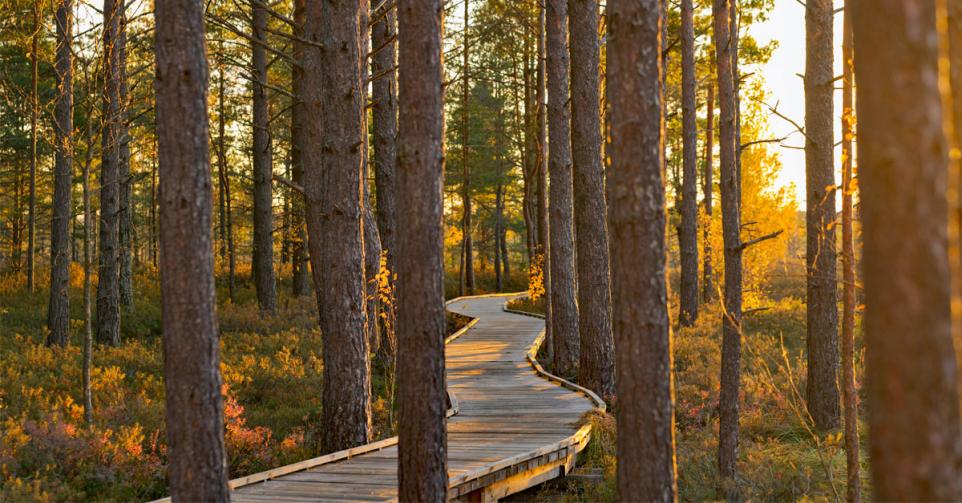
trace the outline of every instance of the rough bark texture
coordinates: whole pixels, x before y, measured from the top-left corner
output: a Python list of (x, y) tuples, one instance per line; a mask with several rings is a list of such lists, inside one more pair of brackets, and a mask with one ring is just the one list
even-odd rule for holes
[(66, 345), (69, 339), (69, 330), (70, 230), (73, 165), (73, 117), (72, 52), (73, 0), (60, 0), (55, 17), (57, 37), (56, 57), (57, 97), (55, 108), (55, 125), (56, 153), (54, 173), (53, 215), (51, 222), (51, 256), (50, 293), (47, 324), (50, 331), (47, 338), (47, 345)]
[(865, 314), (864, 319), (873, 497), (881, 501), (962, 501), (962, 440), (960, 426), (957, 365), (952, 336), (951, 295), (947, 229), (947, 147), (943, 132), (943, 119), (939, 87), (939, 47), (935, 0), (859, 0), (852, 5), (859, 126), (860, 193), (864, 251)]
[[(363, 233), (365, 268), (365, 282), (367, 309), (367, 322), (366, 327), (369, 343), (369, 351), (376, 352), (380, 341), (380, 303), (378, 297), (378, 288), (377, 276), (380, 271), (382, 248), (374, 212), (371, 205), (370, 182), (370, 163), (369, 154), (370, 150), (368, 114), (364, 109), (362, 113), (361, 135), (362, 143), (361, 147), (362, 160), (361, 175), (363, 215)], [(361, 0), (357, 35), (359, 47), (361, 80), (366, 85), (360, 85), (362, 104), (368, 104), (367, 85), (369, 78), (369, 67), (367, 63), (370, 53), (370, 34), (368, 28), (370, 24), (370, 0)]]
[(736, 128), (737, 103), (735, 93), (733, 58), (734, 42), (730, 35), (730, 15), (733, 0), (714, 0), (713, 9), (720, 115), (719, 126), (721, 203), (724, 251), (724, 301), (721, 384), (719, 409), (720, 415), (718, 465), (723, 492), (729, 500), (737, 498), (736, 469), (738, 435), (741, 337), (742, 285), (742, 249), (740, 237), (740, 182), (737, 153)]
[(659, 57), (661, 50), (661, 16), (656, 0), (633, 1), (611, 0), (609, 4), (610, 23), (608, 88), (611, 101), (611, 204), (613, 313), (617, 351), (618, 494), (622, 501), (674, 501), (677, 497), (675, 470), (672, 382), (671, 334), (667, 300), (666, 215), (663, 163), (662, 98)]
[(306, 98), (305, 109), (306, 134), (315, 140), (307, 143), (304, 150), (305, 180), (310, 256), (320, 315), (320, 328), (326, 340), (323, 349), (324, 371), (323, 410), (321, 432), (322, 450), (329, 452), (364, 444), (369, 440), (371, 429), (369, 349), (366, 335), (365, 290), (362, 192), (362, 93), (357, 91), (361, 83), (360, 50), (358, 41), (359, 1), (306, 0), (305, 38), (322, 46), (311, 45), (306, 52), (305, 77)]
[(132, 187), (130, 164), (130, 140), (128, 121), (128, 111), (127, 56), (127, 31), (126, 0), (119, 0), (120, 30), (117, 42), (120, 110), (117, 121), (119, 149), (118, 182), (119, 210), (118, 216), (119, 262), (119, 285), (120, 301), (123, 306), (131, 306), (133, 302), (132, 253), (133, 224)]
[(683, 326), (692, 326), (698, 316), (698, 277), (699, 273), (697, 223), (698, 216), (697, 189), (697, 127), (696, 104), (695, 48), (692, 0), (681, 0), (682, 123), (683, 155), (683, 168), (681, 210), (681, 223), (679, 231), (680, 265), (680, 302), (679, 323)]
[(373, 113), (373, 138), (374, 170), (377, 205), (377, 222), (382, 248), (386, 251), (387, 267), (393, 274), (397, 272), (397, 228), (398, 224), (397, 165), (397, 146), (398, 114), (396, 64), (396, 43), (394, 38), (397, 34), (396, 9), (390, 8), (388, 12), (378, 17), (371, 29), (372, 47), (372, 75), (377, 76), (372, 85)]
[(839, 391), (837, 377), (839, 368), (836, 245), (835, 221), (836, 217), (836, 191), (834, 174), (833, 39), (833, 0), (806, 0), (805, 136), (806, 180), (807, 303), (807, 398), (808, 410), (817, 429), (824, 430), (836, 428), (840, 425)]
[(104, 0), (104, 72), (105, 78), (103, 103), (102, 152), (100, 184), (100, 233), (98, 285), (97, 292), (97, 342), (115, 345), (120, 345), (119, 241), (119, 171), (120, 157), (118, 121), (120, 117), (119, 52), (115, 43), (119, 36), (121, 20), (120, 9), (123, 0)]
[(600, 97), (600, 43), (598, 35), (598, 3), (594, 0), (569, 0), (570, 49), (571, 59), (571, 140), (573, 164), (573, 183), (579, 317), (580, 343), (580, 380), (582, 384), (605, 396), (614, 392), (614, 363), (611, 321), (611, 299), (609, 277), (609, 254), (607, 220), (602, 152)]
[(191, 120), (207, 116), (208, 69), (204, 41), (204, 7), (202, 3), (188, 0), (169, 0), (156, 3), (156, 72), (157, 128), (160, 169), (160, 208), (161, 284), (163, 308), (163, 336), (170, 493), (174, 501), (229, 501), (225, 451), (217, 320), (215, 313), (215, 295), (211, 230), (212, 218), (212, 192), (209, 161), (207, 120)]
[[(568, 204), (572, 205), (572, 165), (570, 135), (569, 84), (569, 54), (566, 47), (568, 15), (568, 0), (547, 0), (545, 7), (545, 26), (549, 100), (548, 105), (548, 125), (550, 129), (548, 168), (552, 175), (558, 173), (557, 188), (553, 180), (551, 190), (558, 193), (558, 212), (564, 211), (561, 205), (565, 204), (563, 193), (568, 192)], [(563, 300), (569, 294), (567, 285), (574, 289), (574, 262), (573, 249), (569, 248), (565, 258), (565, 249), (555, 250), (551, 252), (558, 252), (559, 263), (549, 266), (559, 268), (559, 298), (555, 298), (556, 292), (552, 288), (550, 305), (565, 310), (556, 314), (562, 324), (551, 340), (553, 352), (554, 371), (563, 377), (575, 374), (579, 358), (579, 335), (577, 331), (577, 321), (570, 318), (577, 316), (577, 308), (573, 296), (568, 303)], [(568, 222), (559, 220), (558, 241), (563, 244), (567, 232), (569, 242), (573, 244), (572, 227), (573, 205), (568, 211)], [(556, 209), (552, 203), (552, 217)], [(552, 308), (551, 317), (557, 316)]]
[(399, 439), (399, 500), (406, 502), (446, 502), (447, 476), (447, 450), (445, 428), (446, 401), (443, 339), (445, 332), (443, 284), (443, 243), (442, 220), (443, 161), (442, 56), (441, 36), (443, 7), (441, 0), (399, 0), (399, 108), (400, 125), (398, 146), (399, 188), (399, 212), (406, 217), (399, 222), (398, 245), (398, 341)]
[(252, 271), (260, 309), (270, 312), (276, 311), (276, 290), (273, 263), (272, 141), (270, 136), (269, 123), (270, 115), (266, 84), (268, 79), (266, 55), (263, 43), (266, 39), (267, 12), (260, 1), (252, 0), (252, 36), (257, 42), (251, 41), (253, 78), (253, 175), (254, 181), (253, 214)]
[(711, 254), (710, 231), (713, 212), (713, 197), (714, 193), (713, 176), (713, 145), (715, 97), (715, 85), (713, 71), (709, 76), (707, 85), (708, 89), (707, 106), (705, 151), (704, 156), (704, 172), (703, 201), (706, 220), (703, 232), (703, 301), (707, 303), (715, 297), (712, 259)]
[(842, 386), (844, 417), (845, 447), (847, 464), (847, 501), (856, 503), (861, 501), (860, 456), (860, 445), (858, 419), (858, 399), (855, 381), (854, 352), (855, 314), (857, 308), (856, 289), (853, 199), (855, 188), (853, 184), (853, 150), (854, 128), (853, 91), (854, 79), (852, 62), (853, 52), (851, 26), (851, 9), (845, 9), (844, 14), (843, 43), (842, 57), (843, 61), (842, 128), (842, 248), (843, 282), (842, 349)]
[[(304, 102), (305, 90), (303, 86), (304, 72), (302, 66), (296, 65), (292, 67), (292, 91), (294, 96), (291, 111), (291, 165), (292, 181), (299, 186), (303, 186), (303, 175), (304, 169), (303, 150), (306, 140), (304, 125)], [(292, 255), (292, 294), (296, 296), (305, 295), (309, 292), (308, 275), (307, 237), (304, 213), (305, 209), (304, 198), (299, 196), (294, 198), (291, 208), (292, 212), (291, 221), (293, 238)], [(302, 39), (305, 16), (305, 0), (294, 0), (293, 19), (295, 23), (295, 34)], [(306, 45), (295, 38), (293, 42), (293, 55), (296, 62), (303, 62)]]
[(573, 214), (573, 189), (570, 132), (569, 83), (569, 56), (564, 46), (564, 16), (559, 16), (556, 9), (564, 8), (566, 0), (547, 2), (547, 85), (548, 89), (547, 122), (549, 132), (548, 159), (548, 169), (551, 180), (549, 213), (550, 225), (549, 247), (551, 290), (551, 314), (552, 318), (555, 370), (562, 375), (572, 374), (577, 362), (579, 341), (578, 320), (578, 308), (576, 302)]
[[(537, 206), (536, 211), (538, 232), (534, 250), (541, 263), (543, 282), (546, 300), (551, 298), (550, 260), (547, 249), (549, 245), (548, 196), (547, 120), (546, 21), (546, 9), (542, 6), (538, 11), (536, 86), (535, 98), (536, 102), (535, 131), (535, 158), (537, 178)], [(551, 301), (545, 301), (546, 313), (545, 325), (547, 346), (551, 349), (553, 339), (552, 310)]]

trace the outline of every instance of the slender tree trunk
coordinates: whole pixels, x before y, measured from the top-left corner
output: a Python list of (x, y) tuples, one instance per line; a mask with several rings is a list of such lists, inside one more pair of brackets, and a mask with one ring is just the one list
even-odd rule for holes
[(463, 39), (462, 54), (463, 59), (462, 76), (462, 167), (462, 195), (463, 209), (462, 232), (462, 244), (464, 256), (464, 285), (463, 292), (473, 296), (475, 292), (475, 279), (473, 259), (472, 223), (471, 172), (469, 163), (470, 141), (469, 105), (470, 95), (469, 39), (469, 0), (463, 0), (463, 14), (464, 26), (462, 34)]
[(442, 222), (443, 158), (442, 52), (441, 37), (443, 8), (441, 0), (400, 0), (398, 4), (399, 20), (399, 138), (398, 142), (399, 192), (399, 214), (406, 216), (399, 221), (398, 244), (398, 342), (398, 376), (400, 411), (399, 452), (399, 495), (401, 501), (446, 502), (447, 476), (447, 450), (445, 428), (446, 399), (443, 343), (445, 328), (443, 284), (443, 243)]
[(36, 176), (38, 157), (38, 127), (39, 105), (38, 82), (39, 40), (43, 29), (41, 25), (40, 16), (41, 5), (37, 2), (34, 6), (34, 29), (31, 41), (31, 95), (30, 99), (31, 107), (31, 154), (29, 178), (28, 234), (27, 257), (27, 287), (29, 292), (33, 294), (35, 287), (35, 257), (36, 251), (35, 247), (36, 215)]
[(120, 19), (116, 50), (118, 54), (118, 69), (117, 69), (120, 106), (116, 123), (118, 130), (117, 134), (119, 162), (118, 169), (119, 210), (118, 218), (119, 254), (119, 283), (120, 301), (122, 306), (131, 306), (133, 302), (132, 257), (133, 210), (132, 201), (132, 186), (130, 164), (130, 140), (128, 122), (128, 113), (127, 56), (127, 33), (126, 0), (118, 0), (118, 6)]
[(736, 140), (737, 114), (737, 101), (735, 95), (735, 78), (736, 70), (733, 66), (734, 41), (732, 37), (730, 18), (734, 0), (714, 0), (713, 11), (720, 112), (719, 131), (721, 173), (720, 177), (725, 275), (720, 405), (719, 450), (718, 455), (719, 473), (723, 491), (728, 499), (737, 499), (736, 467), (738, 438), (741, 338), (742, 282), (742, 245), (740, 237), (740, 183)]
[(710, 240), (713, 211), (713, 143), (714, 121), (714, 94), (715, 87), (713, 66), (709, 76), (708, 85), (705, 150), (704, 159), (704, 175), (703, 200), (706, 217), (703, 234), (703, 302), (708, 302), (715, 298), (712, 260), (711, 255), (712, 249)]
[(305, 179), (310, 256), (320, 315), (320, 328), (326, 339), (323, 349), (324, 375), (322, 430), (322, 450), (329, 452), (364, 444), (369, 440), (371, 431), (369, 349), (366, 335), (362, 181), (362, 132), (364, 103), (358, 89), (361, 84), (360, 51), (358, 40), (360, 4), (358, 0), (335, 2), (328, 0), (307, 0), (306, 6), (305, 38), (323, 46), (310, 48), (305, 59), (305, 117), (306, 133), (309, 138), (324, 138), (323, 142), (308, 142), (304, 147)]
[(659, 57), (661, 50), (661, 14), (656, 1), (610, 0), (609, 85), (611, 104), (611, 179), (612, 273), (614, 330), (619, 350), (617, 356), (619, 406), (617, 410), (618, 436), (618, 491), (621, 500), (657, 501), (674, 502), (676, 495), (672, 388), (671, 331), (667, 301), (666, 212), (663, 163), (662, 97)]
[(57, 37), (56, 70), (58, 95), (55, 107), (55, 122), (56, 154), (54, 178), (53, 213), (51, 224), (51, 253), (50, 296), (47, 321), (49, 330), (47, 344), (65, 346), (69, 339), (69, 320), (70, 246), (71, 238), (70, 233), (73, 162), (73, 109), (72, 52), (73, 0), (60, 0), (55, 17)]
[(576, 255), (580, 338), (580, 374), (583, 385), (604, 395), (614, 393), (614, 362), (610, 315), (611, 303), (609, 276), (609, 250), (602, 152), (599, 67), (600, 61), (600, 44), (598, 34), (598, 3), (594, 0), (569, 0), (571, 71), (572, 147), (574, 166), (573, 174), (574, 216), (577, 251)]
[(252, 35), (258, 42), (251, 42), (253, 72), (254, 76), (253, 89), (253, 144), (254, 178), (253, 211), (254, 217), (252, 269), (259, 306), (266, 312), (276, 312), (276, 289), (273, 262), (273, 252), (272, 143), (269, 126), (270, 111), (266, 85), (268, 78), (266, 55), (264, 45), (266, 41), (267, 11), (261, 2), (252, 0)]
[(191, 119), (207, 116), (208, 70), (204, 39), (204, 3), (186, 0), (168, 0), (155, 5), (157, 74), (155, 82), (160, 175), (161, 285), (163, 312), (167, 426), (170, 490), (173, 501), (229, 501), (226, 465), (214, 279), (211, 222), (212, 204), (207, 121)]
[[(91, 382), (91, 377), (93, 342), (92, 291), (92, 236), (91, 227), (94, 221), (94, 217), (91, 210), (90, 193), (90, 170), (92, 158), (92, 149), (94, 141), (92, 122), (87, 120), (86, 127), (87, 152), (82, 174), (83, 204), (84, 223), (83, 230), (83, 261), (84, 273), (83, 296), (84, 322), (82, 357), (82, 385), (84, 400), (84, 414), (86, 424), (93, 423), (93, 408)], [(70, 22), (62, 24), (64, 26), (72, 26)], [(67, 19), (71, 18), (68, 14)]]
[(551, 301), (552, 295), (550, 273), (550, 258), (547, 247), (549, 246), (548, 197), (547, 119), (546, 95), (547, 91), (546, 59), (546, 10), (542, 1), (538, 9), (539, 20), (538, 25), (536, 80), (537, 88), (535, 94), (537, 108), (536, 119), (535, 155), (537, 179), (537, 238), (535, 246), (535, 253), (541, 265), (545, 297), (546, 317), (545, 321), (546, 339), (549, 355), (553, 346), (553, 319)]
[(880, 0), (854, 2), (852, 14), (859, 126), (860, 196), (863, 228), (865, 300), (864, 327), (866, 347), (870, 440), (874, 498), (883, 501), (962, 501), (962, 478), (958, 477), (962, 462), (957, 361), (953, 347), (950, 273), (947, 230), (947, 152), (939, 86), (939, 45), (936, 1)]
[(839, 397), (837, 374), (839, 369), (835, 223), (836, 219), (836, 193), (834, 173), (833, 104), (834, 81), (833, 66), (833, 0), (806, 0), (806, 59), (805, 92), (806, 183), (807, 301), (807, 395), (808, 409), (816, 428), (822, 431), (837, 428), (840, 422)]
[(100, 229), (99, 264), (97, 298), (97, 342), (115, 345), (120, 345), (120, 298), (119, 271), (120, 261), (119, 238), (120, 130), (118, 123), (121, 114), (120, 91), (120, 54), (117, 42), (120, 35), (122, 0), (104, 0), (104, 28), (103, 32), (104, 50), (104, 72), (105, 78), (103, 103), (102, 157), (100, 183)]
[(854, 236), (853, 199), (855, 188), (853, 184), (854, 166), (853, 160), (854, 118), (853, 99), (854, 95), (853, 53), (850, 9), (846, 8), (844, 12), (843, 45), (842, 57), (843, 61), (842, 126), (842, 254), (843, 276), (842, 357), (842, 368), (845, 444), (847, 463), (847, 501), (856, 503), (861, 501), (858, 411), (858, 400), (855, 381), (854, 346), (856, 300), (855, 249)]
[[(303, 154), (304, 145), (307, 140), (304, 133), (304, 108), (305, 90), (303, 86), (304, 72), (302, 65), (294, 65), (292, 69), (292, 91), (294, 95), (291, 112), (291, 139), (292, 179), (295, 184), (303, 186), (304, 161)], [(305, 211), (304, 197), (296, 196), (291, 204), (292, 216), (291, 221), (293, 238), (292, 255), (292, 295), (297, 296), (308, 295), (308, 274), (307, 237), (304, 211)], [(293, 19), (295, 23), (295, 35), (299, 38), (303, 38), (303, 30), (305, 19), (305, 0), (294, 0)], [(298, 63), (304, 62), (304, 53), (307, 49), (306, 44), (296, 39), (292, 42), (294, 58)]]
[(397, 159), (398, 104), (397, 100), (396, 53), (397, 18), (396, 9), (386, 6), (387, 12), (378, 16), (371, 29), (372, 49), (372, 74), (378, 76), (372, 85), (373, 111), (373, 134), (374, 170), (377, 205), (377, 223), (382, 247), (385, 251), (388, 270), (393, 274), (397, 272), (397, 228), (398, 224)]
[(682, 0), (681, 10), (682, 110), (683, 170), (681, 209), (681, 223), (679, 235), (679, 245), (681, 257), (680, 305), (679, 322), (682, 326), (692, 326), (698, 316), (698, 265), (697, 152), (697, 132), (694, 21), (692, 0)]
[(217, 152), (220, 183), (224, 201), (224, 224), (225, 228), (223, 232), (226, 240), (226, 249), (228, 260), (228, 290), (230, 302), (235, 302), (235, 252), (233, 242), (232, 217), (232, 208), (229, 169), (227, 158), (226, 134), (225, 77), (224, 71), (222, 68), (218, 73), (218, 145)]
[(551, 216), (557, 227), (550, 237), (553, 241), (549, 249), (553, 257), (550, 266), (555, 268), (550, 280), (558, 282), (550, 295), (551, 315), (554, 319), (552, 337), (554, 372), (563, 376), (570, 376), (576, 372), (579, 358), (578, 311), (575, 301), (575, 272), (573, 232), (573, 203), (571, 137), (571, 112), (569, 108), (569, 55), (567, 50), (568, 0), (548, 0), (545, 5), (545, 25), (547, 68), (547, 81), (550, 100), (548, 104), (548, 126), (550, 130), (548, 167), (552, 177), (551, 189), (552, 193)]

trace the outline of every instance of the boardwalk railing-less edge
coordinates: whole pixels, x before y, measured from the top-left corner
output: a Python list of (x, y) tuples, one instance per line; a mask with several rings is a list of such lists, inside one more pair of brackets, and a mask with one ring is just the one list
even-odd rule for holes
[[(447, 303), (447, 310), (473, 318), (471, 322), (446, 340), (446, 367), (450, 408), (448, 414), (448, 439), (449, 499), (455, 501), (494, 501), (554, 478), (567, 475), (590, 438), (591, 426), (582, 420), (585, 413), (596, 408), (605, 410), (605, 403), (592, 392), (546, 372), (536, 360), (536, 354), (545, 337), (543, 317), (508, 310), (506, 302), (526, 294), (500, 294), (458, 298)], [(393, 501), (397, 499), (397, 436), (355, 448), (327, 455), (230, 481), (234, 502), (300, 501)]]

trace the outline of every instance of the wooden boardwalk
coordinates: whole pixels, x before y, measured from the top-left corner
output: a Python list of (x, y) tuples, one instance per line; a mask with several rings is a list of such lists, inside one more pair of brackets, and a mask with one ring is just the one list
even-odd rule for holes
[[(457, 299), (448, 304), (448, 310), (474, 318), (468, 327), (449, 338), (446, 348), (447, 383), (452, 405), (448, 421), (449, 479), (449, 499), (464, 501), (493, 501), (553, 478), (565, 475), (589, 440), (590, 427), (580, 421), (587, 411), (604, 405), (595, 395), (545, 373), (533, 358), (544, 336), (544, 322), (540, 318), (507, 312), (503, 308), (510, 296), (482, 296)], [(389, 501), (397, 499), (397, 438), (375, 443), (231, 481), (233, 501), (259, 503), (270, 501)]]

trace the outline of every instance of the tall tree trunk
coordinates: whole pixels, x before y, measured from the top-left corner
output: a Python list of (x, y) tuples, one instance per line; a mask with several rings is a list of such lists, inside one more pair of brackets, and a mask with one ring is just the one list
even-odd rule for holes
[[(504, 292), (504, 281), (502, 269), (502, 265), (503, 257), (501, 251), (501, 229), (503, 225), (503, 196), (504, 190), (503, 185), (500, 180), (495, 190), (495, 221), (493, 254), (494, 256), (494, 267), (496, 279), (496, 292)], [(499, 158), (499, 164), (498, 173), (500, 178), (502, 169), (500, 165), (501, 159)]]
[(158, 148), (160, 167), (161, 286), (163, 309), (166, 403), (170, 490), (173, 501), (229, 501), (224, 440), (223, 405), (221, 391), (211, 229), (212, 205), (207, 120), (192, 120), (207, 117), (208, 68), (204, 40), (204, 3), (187, 0), (171, 0), (156, 3), (156, 89)]
[(118, 130), (117, 137), (119, 153), (118, 177), (119, 202), (118, 225), (119, 249), (119, 288), (121, 305), (130, 307), (133, 303), (132, 259), (133, 208), (132, 203), (132, 184), (130, 166), (130, 140), (128, 122), (128, 109), (129, 103), (127, 77), (127, 29), (126, 0), (119, 0), (118, 6), (120, 19), (118, 39), (117, 39), (119, 92), (120, 108), (116, 123)]
[(51, 222), (51, 254), (50, 295), (47, 320), (49, 331), (46, 344), (65, 346), (69, 339), (69, 324), (70, 244), (71, 240), (70, 231), (73, 164), (73, 109), (72, 52), (73, 0), (60, 0), (55, 17), (57, 38), (56, 59), (56, 70), (58, 94), (55, 109), (55, 122), (56, 154), (54, 178), (53, 211)]
[(957, 361), (953, 347), (950, 274), (947, 231), (947, 147), (944, 135), (939, 83), (939, 45), (936, 1), (881, 0), (854, 2), (852, 16), (855, 53), (856, 100), (859, 123), (860, 196), (863, 228), (865, 300), (864, 327), (866, 346), (870, 449), (874, 497), (881, 501), (962, 500), (962, 479), (958, 475), (962, 462)]
[(304, 145), (305, 179), (310, 256), (320, 315), (320, 328), (326, 339), (323, 349), (324, 375), (322, 430), (322, 450), (329, 452), (365, 444), (371, 435), (369, 349), (366, 334), (362, 183), (362, 132), (364, 103), (359, 88), (361, 84), (360, 49), (358, 45), (360, 1), (307, 0), (306, 6), (305, 38), (324, 47), (311, 46), (305, 53), (305, 129), (309, 138), (324, 138), (323, 142), (309, 142)]
[(713, 0), (714, 32), (720, 111), (719, 129), (720, 151), (720, 178), (724, 251), (724, 300), (720, 410), (719, 448), (718, 457), (719, 473), (723, 490), (728, 499), (737, 499), (736, 465), (738, 437), (741, 339), (742, 283), (742, 245), (740, 237), (740, 182), (736, 141), (737, 113), (737, 101), (735, 95), (735, 75), (737, 71), (733, 66), (734, 41), (732, 37), (730, 18), (734, 0)]
[(252, 35), (254, 40), (251, 44), (254, 79), (253, 86), (253, 162), (254, 166), (253, 223), (253, 243), (252, 269), (259, 306), (264, 312), (276, 312), (276, 289), (273, 262), (273, 252), (272, 143), (269, 126), (270, 111), (266, 85), (268, 79), (267, 64), (265, 51), (267, 20), (268, 13), (263, 4), (256, 0), (252, 0)]
[(535, 245), (535, 253), (540, 263), (546, 300), (545, 302), (546, 312), (545, 326), (546, 334), (546, 345), (551, 356), (553, 344), (553, 320), (551, 300), (550, 259), (547, 248), (549, 239), (548, 204), (547, 202), (548, 194), (547, 121), (546, 96), (547, 92), (546, 57), (546, 10), (542, 1), (538, 10), (538, 26), (536, 78), (537, 89), (535, 95), (537, 109), (536, 118), (535, 155), (537, 179), (537, 239)]
[(42, 30), (40, 18), (41, 3), (35, 3), (34, 8), (34, 29), (31, 41), (31, 94), (30, 98), (31, 114), (30, 122), (31, 136), (31, 154), (29, 178), (28, 234), (27, 257), (27, 287), (29, 292), (33, 293), (35, 288), (36, 200), (36, 175), (38, 159), (38, 127), (39, 105), (38, 82), (39, 42)]
[[(304, 70), (300, 63), (304, 62), (304, 53), (307, 49), (306, 44), (296, 39), (293, 42), (293, 53), (295, 61), (300, 64), (292, 66), (292, 89), (293, 95), (291, 113), (291, 139), (292, 179), (295, 184), (303, 187), (304, 160), (303, 155), (304, 145), (306, 141), (304, 125), (305, 90), (303, 86)], [(291, 207), (292, 211), (291, 221), (293, 238), (292, 255), (292, 295), (297, 296), (307, 295), (309, 289), (308, 280), (307, 235), (304, 218), (305, 204), (303, 196), (294, 197)], [(293, 16), (296, 37), (302, 39), (305, 19), (305, 0), (295, 0)]]
[(118, 125), (121, 111), (120, 94), (120, 54), (117, 42), (120, 35), (122, 0), (104, 0), (104, 28), (103, 32), (105, 89), (103, 101), (102, 154), (100, 185), (100, 237), (97, 300), (97, 342), (115, 345), (120, 345), (119, 224), (119, 211), (120, 129)]
[(839, 369), (835, 223), (836, 213), (836, 193), (834, 173), (833, 104), (834, 81), (833, 66), (833, 0), (806, 0), (805, 149), (806, 166), (807, 318), (807, 395), (808, 409), (816, 428), (822, 431), (839, 427), (840, 422), (839, 395), (837, 375)]
[(574, 166), (573, 174), (574, 216), (577, 251), (576, 255), (580, 338), (580, 374), (583, 385), (604, 395), (614, 393), (614, 362), (610, 315), (611, 301), (609, 278), (609, 250), (602, 152), (599, 67), (600, 61), (600, 44), (598, 34), (598, 3), (594, 0), (569, 0), (571, 71), (572, 147)]
[(694, 18), (692, 0), (682, 0), (681, 7), (682, 118), (683, 162), (683, 172), (681, 206), (681, 223), (679, 235), (679, 244), (681, 259), (680, 302), (679, 323), (683, 326), (692, 326), (698, 316), (698, 245), (697, 163), (697, 135)]
[(218, 73), (218, 136), (217, 145), (218, 167), (220, 186), (224, 203), (223, 237), (226, 241), (225, 248), (228, 260), (228, 291), (231, 302), (235, 302), (235, 253), (233, 243), (231, 198), (229, 170), (227, 158), (226, 141), (225, 72), (222, 67)]
[(842, 123), (842, 251), (843, 277), (842, 354), (842, 384), (844, 415), (845, 447), (847, 462), (847, 502), (856, 503), (861, 502), (860, 458), (859, 451), (858, 400), (855, 381), (854, 346), (856, 298), (855, 252), (853, 214), (854, 176), (853, 145), (855, 120), (853, 106), (853, 52), (851, 22), (851, 9), (846, 8), (844, 12), (843, 43), (842, 58), (843, 62)]
[(548, 92), (550, 99), (548, 103), (549, 150), (548, 167), (552, 178), (551, 191), (551, 224), (557, 225), (549, 238), (553, 241), (549, 247), (551, 255), (551, 281), (556, 283), (550, 294), (551, 315), (554, 319), (552, 343), (554, 354), (554, 371), (563, 376), (573, 375), (576, 371), (579, 357), (578, 310), (575, 301), (575, 273), (573, 229), (573, 203), (571, 137), (571, 112), (569, 108), (569, 55), (567, 50), (568, 0), (548, 0), (545, 5), (545, 24)]
[[(86, 158), (83, 167), (82, 180), (84, 225), (83, 230), (83, 265), (84, 269), (83, 298), (84, 325), (82, 355), (82, 386), (84, 401), (84, 412), (85, 422), (90, 425), (93, 421), (93, 410), (91, 380), (93, 341), (92, 292), (92, 233), (91, 228), (95, 218), (91, 211), (90, 192), (90, 171), (94, 139), (92, 121), (86, 121), (85, 138), (87, 142)], [(68, 22), (61, 26), (73, 26)], [(67, 19), (69, 20), (72, 13), (68, 13)], [(66, 0), (63, 5), (68, 5)]]
[(704, 156), (704, 172), (703, 201), (706, 218), (703, 233), (703, 302), (708, 302), (715, 298), (712, 260), (711, 255), (712, 250), (710, 239), (711, 224), (713, 213), (713, 143), (714, 121), (714, 92), (715, 88), (714, 77), (714, 69), (712, 64), (712, 70), (709, 74), (708, 84), (705, 151)]
[(462, 54), (463, 59), (462, 74), (462, 152), (462, 198), (463, 208), (462, 231), (462, 245), (464, 257), (463, 266), (463, 283), (462, 294), (474, 295), (475, 291), (475, 278), (473, 262), (472, 223), (471, 172), (469, 164), (470, 140), (469, 107), (470, 91), (469, 48), (469, 0), (463, 0), (463, 15), (464, 25), (462, 35), (463, 39)]
[(614, 331), (619, 350), (617, 356), (618, 490), (621, 500), (674, 501), (677, 497), (675, 468), (672, 390), (671, 331), (667, 300), (666, 213), (663, 164), (662, 93), (659, 58), (661, 51), (661, 14), (656, 1), (610, 0), (609, 85), (611, 104), (611, 182), (612, 274)]
[(445, 428), (446, 401), (443, 340), (445, 331), (443, 276), (443, 143), (442, 44), (441, 39), (443, 7), (441, 0), (400, 0), (398, 4), (399, 20), (399, 123), (398, 158), (399, 214), (406, 216), (398, 222), (398, 337), (399, 441), (399, 495), (401, 501), (446, 502), (447, 476), (447, 450)]

